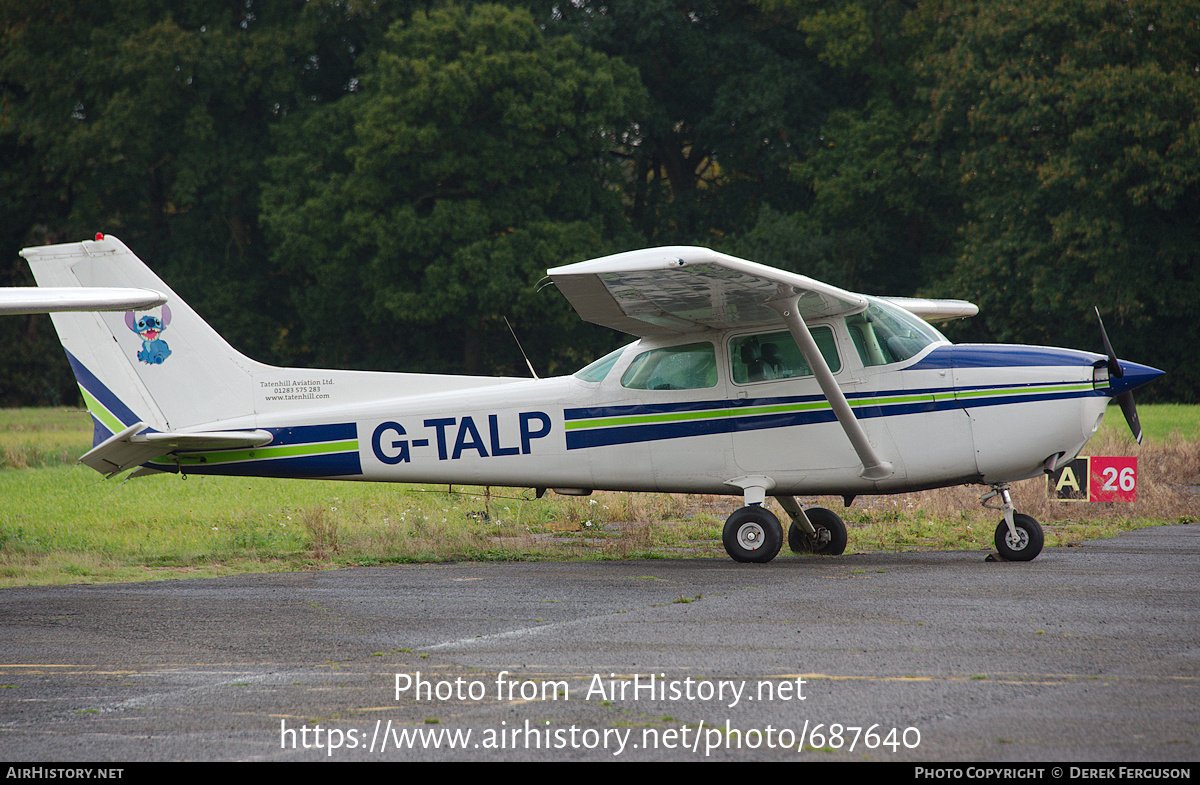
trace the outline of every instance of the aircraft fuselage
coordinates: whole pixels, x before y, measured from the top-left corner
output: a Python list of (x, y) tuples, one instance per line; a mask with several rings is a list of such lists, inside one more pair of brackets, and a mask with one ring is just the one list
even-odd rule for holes
[[(150, 464), (157, 469), (183, 472), (426, 483), (737, 494), (742, 490), (728, 481), (742, 476), (769, 476), (774, 494), (855, 494), (892, 493), (971, 482), (994, 484), (1029, 478), (1044, 471), (1047, 459), (1071, 459), (1096, 431), (1109, 400), (1106, 381), (1093, 380), (1101, 355), (1071, 350), (1003, 345), (932, 345), (906, 362), (868, 367), (858, 361), (850, 339), (834, 320), (830, 325), (841, 366), (835, 376), (873, 445), (896, 467), (892, 476), (875, 482), (858, 476), (861, 466), (812, 376), (737, 382), (729, 346), (741, 332), (695, 334), (687, 343), (711, 342), (718, 365), (712, 385), (691, 389), (629, 389), (621, 380), (635, 358), (647, 351), (680, 342), (644, 339), (627, 346), (599, 383), (568, 376), (542, 380), (464, 379), (465, 388), (353, 403), (364, 383), (376, 397), (386, 388), (387, 375), (266, 368), (253, 381), (258, 415), (220, 422), (222, 429), (263, 429), (273, 434), (272, 442), (260, 448), (185, 454)], [(286, 412), (287, 401), (324, 396), (330, 405)]]

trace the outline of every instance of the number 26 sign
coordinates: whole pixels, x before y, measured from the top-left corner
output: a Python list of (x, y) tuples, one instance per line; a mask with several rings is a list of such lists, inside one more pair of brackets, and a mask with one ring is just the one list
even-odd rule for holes
[(1051, 498), (1061, 501), (1123, 502), (1135, 502), (1137, 497), (1137, 457), (1079, 457), (1048, 475), (1048, 490)]

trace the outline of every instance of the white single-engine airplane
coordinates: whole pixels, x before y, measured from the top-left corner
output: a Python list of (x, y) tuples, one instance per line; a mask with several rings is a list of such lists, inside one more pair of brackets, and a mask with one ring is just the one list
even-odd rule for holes
[(94, 447), (79, 460), (108, 477), (139, 466), (132, 476), (168, 472), (527, 487), (581, 495), (594, 489), (742, 495), (746, 504), (727, 518), (724, 547), (737, 562), (768, 562), (785, 540), (781, 523), (762, 503), (775, 497), (791, 519), (786, 541), (794, 551), (838, 555), (847, 547), (846, 525), (827, 508), (801, 509), (794, 496), (887, 494), (972, 483), (991, 486), (981, 502), (1004, 513), (994, 538), (1006, 560), (1033, 560), (1044, 544), (1039, 523), (1014, 509), (1008, 484), (1052, 469), (1075, 457), (1099, 426), (1109, 399), (1118, 398), (1140, 442), (1131, 391), (1163, 372), (1117, 359), (1104, 338), (1108, 356), (1066, 349), (1007, 345), (953, 345), (925, 321), (971, 315), (978, 309), (963, 301), (869, 297), (702, 248), (670, 247), (635, 251), (551, 269), (549, 276), (582, 317), (640, 338), (565, 378), (528, 379), (280, 368), (257, 363), (234, 350), (120, 241), (112, 237), (22, 250), (41, 286), (120, 286), (162, 291), (169, 303), (156, 313), (59, 313), (52, 317), (95, 425)]

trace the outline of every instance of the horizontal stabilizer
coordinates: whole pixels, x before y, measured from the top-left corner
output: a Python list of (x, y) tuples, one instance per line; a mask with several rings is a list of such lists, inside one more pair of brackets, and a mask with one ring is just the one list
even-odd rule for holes
[(222, 450), (261, 446), (270, 442), (273, 437), (269, 432), (262, 430), (179, 433), (152, 431), (141, 421), (106, 439), (80, 458), (80, 462), (109, 477), (128, 469), (176, 451), (193, 452), (218, 449)]

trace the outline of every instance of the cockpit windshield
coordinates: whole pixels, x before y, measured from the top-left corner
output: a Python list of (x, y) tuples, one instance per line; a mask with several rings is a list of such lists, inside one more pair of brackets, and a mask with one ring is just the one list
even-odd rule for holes
[(928, 345), (946, 341), (945, 337), (921, 318), (898, 306), (876, 298), (868, 298), (867, 310), (846, 318), (846, 325), (857, 352), (864, 366), (878, 366), (902, 361), (913, 357)]
[(585, 366), (573, 375), (582, 381), (597, 383), (602, 382), (627, 347), (622, 347)]

